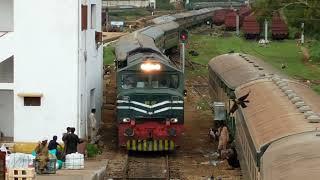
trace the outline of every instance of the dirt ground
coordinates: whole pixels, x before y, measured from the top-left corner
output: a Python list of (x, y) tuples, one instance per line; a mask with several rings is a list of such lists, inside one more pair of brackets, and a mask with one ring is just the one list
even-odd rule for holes
[[(224, 180), (235, 180), (240, 179), (241, 174), (239, 169), (232, 170), (225, 161), (218, 161), (215, 155), (217, 144), (216, 142), (211, 142), (208, 135), (209, 128), (213, 126), (213, 119), (211, 110), (202, 110), (198, 105), (198, 101), (202, 98), (207, 98), (208, 91), (202, 88), (202, 92), (196, 92), (192, 85), (196, 84), (207, 85), (207, 80), (203, 76), (186, 81), (186, 87), (188, 92), (188, 96), (185, 100), (185, 132), (182, 138), (182, 143), (180, 148), (178, 148), (174, 154), (170, 155), (174, 162), (179, 168), (180, 178), (185, 179), (196, 180), (207, 179), (213, 175), (215, 177), (220, 177)], [(103, 115), (103, 127), (100, 132), (104, 144), (103, 157), (109, 159), (107, 170), (108, 177), (117, 177), (121, 178), (122, 170), (124, 166), (126, 152), (117, 148), (117, 139), (116, 128), (114, 124), (114, 104), (115, 98), (110, 98), (105, 105), (105, 109)], [(115, 73), (110, 74), (112, 75), (105, 78), (106, 89), (105, 96), (110, 97), (115, 97), (115, 91), (114, 89), (115, 83), (113, 78)]]

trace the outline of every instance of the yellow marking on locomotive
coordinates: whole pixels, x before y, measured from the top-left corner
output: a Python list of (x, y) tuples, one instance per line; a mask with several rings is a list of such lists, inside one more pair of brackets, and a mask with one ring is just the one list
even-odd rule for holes
[(138, 140), (138, 151), (142, 151), (142, 145), (141, 140)]
[(165, 150), (167, 151), (169, 149), (168, 144), (168, 140), (166, 140), (164, 141), (165, 145)]
[(147, 151), (147, 140), (143, 140), (143, 151)]
[(170, 150), (174, 150), (175, 149), (175, 145), (173, 140), (170, 140)]
[(153, 149), (154, 151), (158, 151), (158, 141), (157, 140), (153, 140)]
[(131, 141), (129, 139), (127, 142), (127, 150), (132, 150), (130, 149), (131, 145)]
[(136, 140), (132, 139), (134, 140), (127, 140), (126, 145), (127, 150), (138, 151), (171, 151), (175, 150), (175, 142), (172, 140)]
[(148, 151), (153, 151), (153, 141), (148, 141)]
[(164, 140), (159, 140), (159, 151), (162, 151), (163, 149), (163, 143), (162, 145), (163, 141)]
[(136, 140), (132, 140), (132, 150), (134, 151), (138, 150), (136, 148)]

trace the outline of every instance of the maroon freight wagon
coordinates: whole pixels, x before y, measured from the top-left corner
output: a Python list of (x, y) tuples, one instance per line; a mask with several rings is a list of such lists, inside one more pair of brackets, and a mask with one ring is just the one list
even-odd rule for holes
[(248, 6), (242, 6), (239, 10), (238, 12), (240, 20), (240, 26), (242, 26), (243, 22), (245, 18), (245, 17), (249, 16), (252, 12), (251, 8)]
[(272, 28), (272, 38), (276, 40), (282, 40), (288, 38), (288, 34), (289, 34), (288, 30), (288, 26), (287, 25), (284, 21), (279, 15), (280, 14), (276, 13), (273, 16), (272, 21), (272, 25), (271, 30)]
[(248, 15), (250, 16), (246, 16), (244, 20), (242, 29), (244, 33), (245, 38), (248, 39), (254, 39), (259, 38), (260, 34), (260, 26), (257, 20), (255, 15)]
[(237, 13), (234, 11), (227, 13), (225, 20), (225, 24), (226, 30), (232, 31), (236, 30), (236, 21)]
[(215, 25), (219, 26), (224, 24), (225, 22), (226, 14), (234, 10), (228, 9), (220, 9), (216, 11), (215, 11), (213, 16), (213, 20), (212, 20)]

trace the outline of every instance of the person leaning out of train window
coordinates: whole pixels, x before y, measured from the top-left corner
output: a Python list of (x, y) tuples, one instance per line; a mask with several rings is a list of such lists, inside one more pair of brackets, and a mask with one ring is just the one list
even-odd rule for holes
[(229, 140), (229, 132), (227, 126), (226, 127), (224, 120), (223, 123), (222, 121), (218, 130), (219, 137), (218, 150), (221, 156), (221, 151), (225, 151), (227, 148), (227, 147)]

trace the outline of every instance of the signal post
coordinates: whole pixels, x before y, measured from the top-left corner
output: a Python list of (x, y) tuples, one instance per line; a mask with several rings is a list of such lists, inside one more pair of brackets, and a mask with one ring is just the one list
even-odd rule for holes
[(180, 42), (180, 51), (181, 65), (182, 67), (181, 68), (183, 73), (184, 73), (185, 67), (185, 43), (187, 42), (188, 38), (188, 31), (184, 29), (180, 31), (180, 36), (179, 34)]

